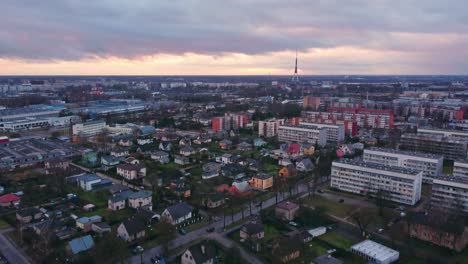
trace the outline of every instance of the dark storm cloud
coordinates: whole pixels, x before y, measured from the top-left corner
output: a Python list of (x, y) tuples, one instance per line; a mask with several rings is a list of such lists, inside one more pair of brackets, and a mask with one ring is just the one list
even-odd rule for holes
[[(204, 54), (220, 55), (227, 53), (261, 54), (276, 51), (316, 48), (330, 48), (344, 46), (382, 50), (420, 51), (425, 45), (429, 51), (450, 46), (449, 54), (464, 49), (468, 43), (466, 37), (456, 37), (468, 34), (468, 17), (464, 0), (439, 1), (429, 0), (292, 0), (284, 1), (224, 0), (206, 1), (172, 0), (88, 0), (1, 0), (0, 5), (0, 58), (16, 58), (30, 60), (78, 60), (91, 57), (117, 57), (130, 58), (161, 53), (180, 54), (190, 52)], [(452, 38), (435, 46), (427, 42), (430, 37), (421, 42), (415, 37), (421, 35), (445, 38), (448, 33)]]

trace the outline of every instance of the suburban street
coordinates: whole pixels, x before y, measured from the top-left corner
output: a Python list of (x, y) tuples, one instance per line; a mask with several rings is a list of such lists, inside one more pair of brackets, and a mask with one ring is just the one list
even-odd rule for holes
[[(182, 236), (180, 235), (170, 242), (169, 249), (172, 250), (186, 245), (198, 239), (205, 238), (216, 238), (215, 240), (219, 242), (224, 246), (231, 247), (233, 242), (223, 236), (226, 232), (223, 232), (224, 222), (222, 218), (203, 227), (188, 233)], [(150, 258), (162, 253), (162, 246), (158, 246), (150, 249), (146, 249), (143, 253), (143, 263), (150, 263)], [(252, 215), (256, 215), (262, 210), (270, 207), (276, 204), (276, 198), (272, 197), (262, 203), (262, 207), (252, 207)], [(225, 215), (226, 226), (242, 220), (242, 212), (238, 212), (233, 215)], [(300, 194), (306, 194), (307, 190), (307, 185), (303, 183), (298, 183), (297, 188), (293, 188), (292, 192), (293, 196)], [(253, 264), (263, 263), (255, 257), (242, 250), (241, 251), (245, 261), (246, 260)], [(130, 263), (135, 264), (141, 263), (141, 255), (135, 255), (130, 258)], [(289, 198), (289, 192), (281, 192), (278, 198), (278, 203)], [(220, 233), (210, 234), (205, 231), (210, 228), (214, 228)], [(250, 216), (250, 209), (244, 209), (244, 218)]]
[(9, 262), (9, 263), (20, 264), (30, 264), (31, 262), (26, 258), (24, 253), (19, 251), (21, 250), (16, 247), (16, 245), (12, 244), (9, 240), (5, 235), (5, 233), (13, 231), (13, 230), (14, 229), (10, 228), (8, 229), (4, 229), (0, 231), (0, 250), (3, 255)]

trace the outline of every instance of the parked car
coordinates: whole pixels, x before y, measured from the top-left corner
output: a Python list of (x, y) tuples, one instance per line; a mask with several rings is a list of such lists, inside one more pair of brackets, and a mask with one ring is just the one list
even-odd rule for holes
[(215, 231), (215, 229), (216, 228), (212, 227), (205, 230), (209, 233), (211, 233)]
[(187, 234), (187, 231), (185, 229), (181, 228), (180, 227), (179, 232), (182, 236), (183, 235)]
[(291, 222), (287, 223), (291, 226), (296, 227), (300, 226), (299, 225), (299, 224), (293, 221), (289, 221)]
[(344, 203), (344, 199), (340, 199), (339, 202), (340, 203)]
[(137, 245), (132, 251), (133, 254), (138, 254), (143, 252), (144, 250), (144, 248), (139, 245)]

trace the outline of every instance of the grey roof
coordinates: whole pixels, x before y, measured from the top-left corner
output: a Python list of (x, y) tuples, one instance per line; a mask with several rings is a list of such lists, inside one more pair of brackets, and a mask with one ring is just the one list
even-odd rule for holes
[(122, 223), (130, 236), (134, 235), (140, 232), (145, 230), (146, 228), (144, 224), (140, 219), (136, 218), (129, 218), (131, 219), (124, 220)]
[(152, 192), (151, 191), (141, 190), (142, 191), (134, 192), (130, 193), (128, 196), (129, 200), (130, 199), (147, 198), (152, 196)]
[(191, 212), (192, 212), (193, 208), (188, 204), (186, 202), (182, 202), (168, 207), (166, 209), (174, 219), (177, 219), (182, 217), (185, 216)]
[[(214, 258), (216, 254), (216, 250), (215, 246), (211, 243), (203, 241), (199, 244), (193, 246), (188, 249), (190, 252), (195, 261), (195, 263), (206, 263)], [(202, 249), (203, 246), (203, 251)]]
[(365, 149), (364, 152), (367, 150), (384, 152), (389, 153), (400, 154), (404, 155), (408, 155), (412, 156), (429, 158), (440, 159), (444, 157), (441, 155), (432, 154), (428, 153), (416, 152), (412, 151), (396, 150), (388, 148), (374, 147), (370, 147), (372, 148)]

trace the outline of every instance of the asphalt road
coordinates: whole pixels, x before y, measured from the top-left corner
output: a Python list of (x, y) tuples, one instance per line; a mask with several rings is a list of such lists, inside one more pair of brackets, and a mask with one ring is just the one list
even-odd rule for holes
[(0, 250), (5, 258), (10, 262), (8, 263), (21, 264), (30, 264), (31, 262), (20, 252), (16, 246), (17, 245), (13, 245), (5, 236), (5, 233), (11, 231), (11, 229), (5, 229), (7, 230), (2, 230), (0, 233)]
[[(221, 219), (184, 235), (180, 235), (169, 243), (169, 249), (172, 250), (186, 245), (199, 238), (209, 238), (213, 235), (206, 232), (206, 229), (214, 227), (216, 231), (223, 230), (224, 226), (224, 221), (221, 216)], [(163, 251), (161, 245), (150, 249), (146, 249), (143, 253), (143, 263), (150, 263), (150, 258), (161, 254)], [(252, 215), (257, 215), (261, 210), (272, 206), (276, 204), (276, 198), (272, 197), (262, 203), (262, 207), (252, 207)], [(242, 220), (242, 213), (238, 212), (233, 215), (226, 215), (225, 219), (226, 223), (226, 226), (239, 221)], [(307, 186), (301, 182), (292, 191), (293, 196), (299, 194), (305, 194), (307, 191)], [(141, 255), (134, 255), (128, 261), (133, 264), (141, 264)], [(278, 202), (285, 200), (289, 197), (289, 192), (282, 192), (278, 198)], [(257, 264), (258, 259), (254, 258), (248, 258), (246, 259), (250, 263)], [(244, 218), (250, 216), (250, 209), (244, 209)]]

